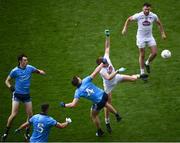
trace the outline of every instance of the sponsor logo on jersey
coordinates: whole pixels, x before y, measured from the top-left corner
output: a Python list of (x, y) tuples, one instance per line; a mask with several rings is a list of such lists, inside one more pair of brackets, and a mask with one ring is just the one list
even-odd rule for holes
[(152, 24), (148, 21), (146, 20), (142, 22), (143, 26), (150, 26)]

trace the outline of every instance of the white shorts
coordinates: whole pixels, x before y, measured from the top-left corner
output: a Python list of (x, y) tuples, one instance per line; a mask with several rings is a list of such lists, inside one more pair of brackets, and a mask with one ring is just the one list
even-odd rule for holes
[(157, 45), (155, 40), (154, 37), (152, 37), (147, 40), (142, 39), (138, 38), (137, 37), (136, 43), (139, 49), (140, 48), (145, 48), (146, 46), (150, 47), (155, 46)]
[(123, 76), (122, 76), (119, 74), (117, 74), (114, 78), (116, 79), (113, 79), (113, 82), (107, 85), (108, 84), (104, 84), (104, 91), (108, 94), (113, 90), (116, 85), (122, 81), (123, 81)]

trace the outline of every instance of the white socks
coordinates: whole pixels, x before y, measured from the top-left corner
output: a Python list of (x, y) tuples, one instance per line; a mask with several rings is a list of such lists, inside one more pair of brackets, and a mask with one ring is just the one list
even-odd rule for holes
[(140, 69), (140, 74), (144, 74), (145, 73), (144, 69)]
[(145, 63), (147, 65), (149, 65), (150, 64), (148, 59)]
[(105, 122), (106, 124), (110, 123), (110, 119), (109, 118), (105, 118)]

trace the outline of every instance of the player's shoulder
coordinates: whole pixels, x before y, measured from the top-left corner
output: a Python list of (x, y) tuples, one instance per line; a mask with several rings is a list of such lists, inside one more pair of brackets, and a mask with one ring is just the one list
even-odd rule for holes
[(36, 118), (42, 115), (38, 114), (36, 114), (31, 117), (32, 118)]
[(93, 78), (89, 75), (87, 76), (84, 78), (83, 77), (82, 83), (84, 83), (84, 84), (91, 81), (92, 79)]
[(16, 67), (15, 67), (10, 71), (17, 71), (19, 69), (16, 65)]
[(99, 73), (102, 75), (102, 74), (107, 72), (107, 68), (105, 67), (103, 67), (100, 71)]
[(134, 20), (138, 20), (139, 18), (144, 16), (143, 13), (144, 12), (138, 12), (136, 13), (130, 17)]
[(50, 120), (56, 120), (52, 117), (50, 116), (46, 117)]
[(33, 66), (28, 64), (26, 67), (27, 68), (31, 68), (35, 66)]
[(14, 67), (10, 72), (12, 75), (12, 73), (16, 73), (19, 69), (18, 67)]
[(37, 119), (38, 117), (39, 119), (39, 114), (36, 114), (32, 116), (28, 119), (32, 121), (33, 121)]
[(155, 13), (151, 12), (150, 11), (149, 15), (157, 15)]
[(156, 14), (152, 12), (151, 11), (149, 15), (155, 17), (157, 17), (157, 14)]
[(141, 12), (138, 12), (133, 15), (139, 16), (142, 16), (143, 14), (142, 10)]

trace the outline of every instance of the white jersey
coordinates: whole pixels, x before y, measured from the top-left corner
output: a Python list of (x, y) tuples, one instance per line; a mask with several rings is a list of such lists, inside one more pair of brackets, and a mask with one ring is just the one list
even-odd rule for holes
[(109, 65), (108, 67), (103, 67), (100, 72), (100, 74), (103, 80), (104, 91), (108, 94), (110, 93), (119, 82), (123, 81), (123, 76), (119, 75), (121, 74), (116, 74), (113, 79), (109, 80), (105, 79), (103, 75), (106, 74), (112, 74), (110, 73), (115, 72), (115, 70), (113, 66), (109, 57), (110, 56), (106, 54), (105, 53), (104, 58), (106, 58)]
[(145, 13), (142, 12), (138, 13), (137, 13), (132, 16), (132, 20), (136, 20), (138, 24), (137, 37), (136, 35), (137, 39), (140, 39), (146, 41), (147, 39), (147, 41), (151, 38), (153, 37), (152, 32), (153, 22), (158, 20), (158, 16), (155, 14), (151, 12), (147, 16), (143, 14)]
[(110, 73), (115, 72), (115, 70), (108, 55), (106, 54), (105, 53), (104, 58), (106, 58), (109, 65), (108, 67), (103, 67), (100, 72), (100, 74), (103, 80), (103, 85), (106, 86), (110, 86), (114, 84), (115, 80), (115, 78), (114, 78), (110, 80), (105, 79), (103, 76), (103, 74), (112, 74)]

